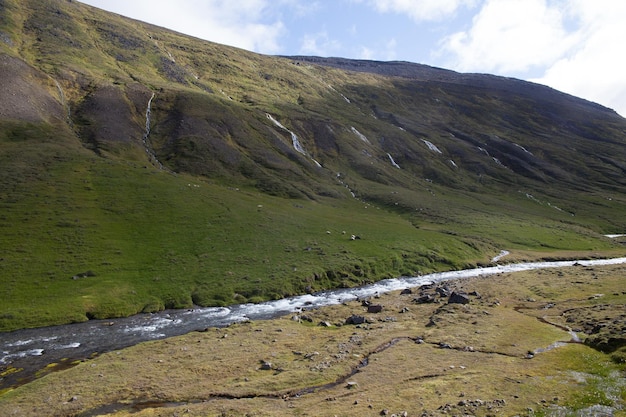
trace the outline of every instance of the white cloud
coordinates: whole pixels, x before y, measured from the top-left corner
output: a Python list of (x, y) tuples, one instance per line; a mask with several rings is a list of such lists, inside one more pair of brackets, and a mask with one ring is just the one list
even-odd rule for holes
[(360, 46), (357, 51), (356, 56), (359, 59), (370, 60), (374, 60), (391, 61), (397, 59), (397, 54), (396, 50), (397, 44), (396, 40), (392, 38), (386, 42), (382, 43), (382, 42), (377, 43), (374, 47)]
[(326, 31), (322, 31), (314, 34), (305, 34), (301, 42), (299, 53), (304, 55), (327, 56), (338, 56), (336, 55), (341, 49), (341, 43), (337, 40), (331, 39)]
[(549, 85), (562, 91), (597, 102), (614, 109), (623, 116), (626, 116), (626, 74), (624, 70), (626, 63), (621, 48), (621, 40), (626, 39), (626, 2), (619, 2), (608, 0), (594, 0), (593, 5), (586, 1), (571, 1), (570, 13), (581, 23), (578, 30), (580, 40), (575, 49), (555, 62), (545, 71), (544, 75), (533, 80), (540, 83)]
[(285, 6), (290, 9), (291, 13), (299, 17), (301, 17), (313, 14), (320, 10), (322, 8), (322, 4), (318, 1), (308, 0), (278, 0), (271, 3), (274, 7), (279, 6)]
[(394, 13), (405, 14), (415, 21), (440, 20), (455, 13), (461, 6), (471, 6), (475, 4), (477, 0), (368, 0), (366, 2), (381, 12), (390, 12)]
[(445, 38), (442, 44), (443, 52), (450, 53), (454, 58), (449, 65), (455, 69), (466, 72), (474, 71), (504, 73), (523, 72), (552, 63), (576, 44), (576, 35), (570, 35), (565, 31), (563, 10), (548, 6), (545, 0), (488, 0), (473, 20), (471, 28), (467, 31), (457, 32)]
[(394, 60), (398, 57), (397, 56), (396, 52), (397, 42), (395, 38), (393, 38), (388, 41), (385, 46), (384, 51), (385, 49), (385, 54), (384, 59), (387, 60)]
[(370, 60), (374, 59), (374, 51), (362, 45), (359, 49), (359, 53), (358, 55), (359, 59)]
[(168, 0), (82, 0), (86, 3), (158, 25), (197, 37), (262, 53), (275, 53), (280, 50), (279, 39), (285, 32), (285, 27), (278, 12), (285, 5), (298, 13), (305, 13), (307, 9), (303, 9), (301, 1), (293, 0), (272, 1), (268, 0), (190, 0), (173, 2)]
[(463, 72), (486, 72), (522, 78), (533, 77), (532, 81), (548, 85), (559, 90), (612, 107), (622, 114), (626, 114), (626, 76), (623, 71), (624, 63), (619, 43), (626, 38), (626, 2), (609, 0), (500, 0), (486, 0), (479, 13), (475, 15), (469, 29), (455, 33), (444, 38), (441, 43), (441, 49), (433, 55), (445, 62), (444, 66)]

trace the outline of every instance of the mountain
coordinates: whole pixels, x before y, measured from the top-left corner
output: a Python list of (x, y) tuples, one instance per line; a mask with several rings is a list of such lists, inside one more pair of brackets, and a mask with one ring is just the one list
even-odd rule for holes
[(602, 234), (625, 232), (626, 226), (626, 120), (608, 108), (536, 84), (484, 74), (466, 74), (405, 62), (372, 62), (336, 58), (267, 56), (204, 41), (68, 0), (0, 0), (0, 219), (0, 275), (1, 289), (0, 326), (3, 330), (193, 306), (254, 302), (340, 286), (350, 286), (394, 276), (488, 264), (503, 248), (511, 252), (509, 260), (622, 254), (623, 246)]

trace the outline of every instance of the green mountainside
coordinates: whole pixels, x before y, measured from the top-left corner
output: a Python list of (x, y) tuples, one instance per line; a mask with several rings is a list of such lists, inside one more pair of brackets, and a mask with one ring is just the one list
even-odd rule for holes
[(0, 298), (0, 331), (177, 308), (255, 302), (329, 288), (356, 285), (390, 277), (488, 264), (503, 248), (511, 252), (511, 260), (575, 256), (611, 256), (625, 253), (621, 243), (602, 235), (626, 232), (626, 120), (611, 110), (540, 85), (488, 75), (463, 74), (411, 63), (268, 56), (207, 42), (67, 0), (0, 0)]

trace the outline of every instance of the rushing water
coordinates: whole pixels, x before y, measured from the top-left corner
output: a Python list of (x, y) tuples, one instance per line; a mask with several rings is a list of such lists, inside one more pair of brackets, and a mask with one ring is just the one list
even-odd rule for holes
[(83, 359), (95, 354), (123, 348), (145, 341), (166, 338), (212, 327), (221, 327), (241, 321), (268, 319), (306, 309), (326, 306), (397, 290), (455, 279), (547, 268), (554, 268), (577, 265), (583, 266), (625, 264), (625, 257), (611, 259), (523, 263), (438, 273), (414, 277), (405, 277), (384, 280), (362, 287), (327, 291), (257, 304), (244, 304), (225, 307), (198, 308), (186, 310), (170, 310), (152, 314), (141, 314), (130, 317), (111, 320), (93, 320), (87, 322), (0, 333), (0, 369), (10, 366), (25, 369), (0, 380), (0, 389), (18, 383), (20, 378), (31, 377), (37, 371), (52, 363), (61, 362), (64, 358)]

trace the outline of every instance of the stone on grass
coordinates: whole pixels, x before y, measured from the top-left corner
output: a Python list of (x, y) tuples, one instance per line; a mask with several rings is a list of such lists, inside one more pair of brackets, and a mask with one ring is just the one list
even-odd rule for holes
[(373, 305), (369, 305), (367, 310), (369, 314), (370, 313), (378, 313), (382, 312), (383, 308), (383, 306), (379, 304), (371, 304)]
[(448, 300), (448, 304), (467, 304), (471, 301), (470, 300), (469, 296), (465, 293), (461, 292), (455, 292), (457, 291), (451, 293)]
[(346, 319), (345, 324), (352, 325), (357, 325), (366, 323), (366, 319), (364, 316), (356, 315), (352, 315)]
[(446, 297), (450, 295), (451, 291), (450, 290), (447, 286), (440, 286), (436, 288), (435, 291), (437, 293), (442, 297)]
[(417, 298), (413, 299), (413, 303), (414, 302), (418, 304), (432, 303), (435, 302), (435, 297), (429, 294), (424, 294)]

